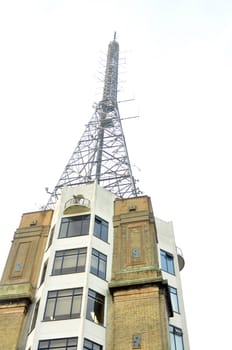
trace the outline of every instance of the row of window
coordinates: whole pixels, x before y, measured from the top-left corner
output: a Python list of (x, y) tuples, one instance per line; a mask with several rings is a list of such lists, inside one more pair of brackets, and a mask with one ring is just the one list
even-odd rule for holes
[[(65, 338), (59, 339), (45, 340), (39, 341), (39, 343), (38, 350), (77, 350), (78, 340), (77, 336), (72, 338)], [(183, 339), (183, 335), (182, 330), (178, 328), (171, 325), (169, 327), (171, 346), (171, 350), (184, 350)], [(95, 343), (90, 340), (86, 339), (84, 339), (84, 341), (83, 350), (101, 350), (103, 349), (102, 345)]]
[[(56, 252), (53, 266), (52, 275), (68, 274), (72, 273), (85, 272), (86, 257), (87, 253), (87, 248), (75, 248), (77, 249), (62, 250)], [(100, 252), (95, 249), (92, 249), (91, 272), (96, 275), (104, 279), (106, 278), (107, 256)], [(174, 267), (173, 256), (166, 252), (161, 250), (161, 268), (165, 271), (174, 274)], [(41, 280), (41, 285), (44, 280), (46, 271), (46, 263), (42, 273)]]
[[(85, 272), (87, 250), (86, 246), (82, 248), (64, 250), (56, 251), (52, 271), (52, 275), (59, 275), (75, 273)], [(92, 249), (91, 266), (90, 271), (95, 275), (103, 279), (106, 279), (107, 263), (107, 256), (104, 254), (93, 248)], [(41, 276), (40, 285), (44, 282), (45, 277), (47, 268), (47, 262), (45, 262)]]
[[(58, 275), (74, 273), (83, 272), (85, 271), (87, 248), (80, 248), (57, 251), (55, 254), (54, 262), (52, 271), (52, 275)], [(107, 261), (107, 256), (93, 248), (92, 250), (91, 265), (90, 271), (95, 275), (103, 279), (106, 279)], [(179, 305), (178, 300), (177, 289), (170, 286), (169, 288), (173, 310), (175, 312), (179, 313)], [(172, 266), (170, 262), (171, 260), (168, 254), (163, 254), (167, 252), (161, 251), (161, 257), (162, 267), (165, 271), (165, 267)], [(47, 263), (45, 263), (41, 279), (41, 283), (43, 282), (46, 273)]]
[[(46, 304), (43, 319), (43, 321), (50, 321), (70, 319), (79, 318), (81, 314), (82, 300), (83, 292), (83, 288), (73, 288), (69, 289), (48, 291)], [(100, 325), (104, 325), (104, 313), (105, 297), (98, 293), (93, 290), (89, 289), (88, 292), (88, 298), (87, 305), (86, 318), (91, 321)], [(35, 306), (33, 318), (31, 325), (31, 331), (34, 329), (38, 313), (39, 305), (39, 300)]]
[[(79, 236), (88, 235), (89, 233), (90, 215), (79, 215), (81, 216), (68, 217), (62, 218), (58, 238), (65, 238)], [(108, 222), (96, 216), (94, 224), (94, 235), (100, 239), (107, 242), (108, 240)], [(161, 250), (160, 255), (161, 253), (161, 269), (171, 274), (175, 274), (173, 255), (165, 251)], [(52, 244), (53, 233), (51, 233), (49, 242), (48, 246)], [(80, 272), (78, 271), (72, 271), (75, 272)], [(71, 272), (66, 272), (69, 273)]]
[[(89, 234), (90, 216), (91, 215), (80, 215), (78, 216), (68, 217), (62, 218), (59, 233), (58, 238), (64, 238), (80, 236), (87, 235)], [(108, 222), (96, 216), (95, 218), (94, 227), (94, 235), (98, 238), (106, 242), (108, 241)], [(53, 232), (51, 232), (48, 247), (51, 245), (53, 236)]]
[[(39, 343), (38, 350), (77, 350), (78, 340), (77, 336), (72, 338), (67, 338), (57, 339), (45, 340), (39, 341)], [(87, 339), (84, 339), (84, 341), (83, 350), (102, 350), (102, 346)]]
[[(83, 292), (83, 288), (71, 288), (73, 289), (56, 290), (48, 292), (43, 321), (51, 321), (68, 319), (79, 318), (81, 314), (82, 298)], [(91, 321), (96, 323), (100, 325), (104, 325), (104, 311), (105, 297), (91, 289), (88, 289), (88, 296), (86, 318)], [(172, 303), (174, 311), (178, 312), (179, 310), (177, 295), (175, 288), (169, 286), (170, 290)], [(31, 326), (31, 330), (34, 329), (39, 307), (39, 300), (35, 307), (34, 314)]]
[[(63, 250), (55, 252), (55, 257), (52, 271), (52, 275), (57, 275), (74, 273), (83, 272), (85, 271), (86, 258), (87, 252), (87, 248), (77, 248), (75, 249)], [(91, 267), (90, 271), (95, 275), (103, 279), (107, 278), (106, 277), (107, 261), (107, 256), (93, 248), (92, 250)], [(178, 303), (177, 290), (173, 287), (169, 287), (172, 303), (173, 309), (175, 312), (179, 312), (179, 307)], [(164, 255), (165, 251), (161, 251), (161, 260), (163, 269), (168, 266), (172, 266), (169, 262), (167, 265), (167, 260), (169, 261), (171, 258), (165, 259), (168, 255)], [(41, 282), (43, 282), (45, 276), (46, 264), (41, 278)]]

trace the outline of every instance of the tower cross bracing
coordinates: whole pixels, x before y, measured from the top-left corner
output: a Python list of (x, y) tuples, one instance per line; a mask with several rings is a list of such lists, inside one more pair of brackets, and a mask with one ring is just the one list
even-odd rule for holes
[(136, 185), (132, 172), (121, 121), (117, 100), (118, 73), (119, 51), (119, 45), (116, 39), (116, 35), (114, 35), (114, 40), (109, 43), (108, 50), (104, 81), (103, 96), (101, 101), (95, 105), (95, 109), (92, 118), (86, 126), (84, 132), (73, 153), (50, 197), (46, 207), (52, 209), (64, 186), (74, 186), (95, 181), (103, 187), (114, 193), (117, 197), (122, 198), (134, 197), (138, 195), (139, 191)]

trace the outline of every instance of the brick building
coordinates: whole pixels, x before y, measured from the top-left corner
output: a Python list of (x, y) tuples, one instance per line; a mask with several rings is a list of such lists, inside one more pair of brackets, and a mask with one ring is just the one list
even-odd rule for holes
[(4, 350), (123, 350), (136, 349), (147, 350), (189, 350), (188, 338), (180, 277), (180, 271), (184, 266), (184, 259), (177, 249), (173, 232), (172, 223), (163, 221), (154, 216), (150, 198), (138, 192), (132, 175), (117, 104), (117, 84), (119, 47), (115, 39), (109, 44), (107, 59), (103, 98), (96, 107), (95, 113), (84, 133), (49, 201), (49, 205), (40, 211), (23, 214), (18, 228), (15, 233), (0, 285), (0, 344)]

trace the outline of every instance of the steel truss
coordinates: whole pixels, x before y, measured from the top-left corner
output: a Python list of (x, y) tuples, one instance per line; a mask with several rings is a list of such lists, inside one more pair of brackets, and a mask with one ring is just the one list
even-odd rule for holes
[(86, 125), (85, 130), (61, 176), (56, 186), (51, 194), (46, 208), (53, 208), (59, 195), (60, 195), (64, 186), (74, 186), (91, 182), (96, 181), (103, 187), (114, 193), (118, 198), (125, 198), (137, 196), (139, 191), (136, 187), (135, 181), (133, 177), (120, 117), (117, 100), (118, 64), (119, 50), (119, 46), (115, 39), (109, 45), (108, 51), (103, 93), (103, 99), (96, 105), (94, 113), (88, 124)]

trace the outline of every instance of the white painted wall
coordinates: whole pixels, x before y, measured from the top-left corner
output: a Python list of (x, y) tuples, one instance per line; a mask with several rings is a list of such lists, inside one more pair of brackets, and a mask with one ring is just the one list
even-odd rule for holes
[[(174, 317), (170, 318), (170, 324), (177, 327), (182, 329), (183, 333), (184, 346), (184, 350), (190, 350), (189, 346), (187, 326), (186, 321), (184, 305), (182, 289), (181, 284), (181, 279), (177, 257), (177, 252), (173, 226), (172, 222), (166, 222), (158, 218), (155, 218), (157, 232), (158, 242), (158, 248), (168, 252), (172, 254), (174, 258), (174, 263), (175, 275), (162, 271), (163, 278), (168, 280), (168, 285), (177, 288), (179, 306), (180, 310), (180, 313), (174, 313)], [(159, 257), (160, 260), (160, 254)]]
[[(113, 213), (113, 204), (115, 195), (94, 183), (86, 185), (81, 185), (74, 188), (68, 187), (64, 188), (62, 195), (57, 204), (54, 213), (51, 228), (55, 225), (54, 237), (52, 245), (45, 252), (43, 260), (43, 264), (48, 258), (48, 263), (46, 277), (42, 286), (38, 288), (36, 295), (36, 301), (40, 299), (40, 306), (36, 326), (28, 338), (26, 349), (37, 350), (39, 340), (57, 338), (78, 337), (78, 349), (83, 349), (83, 339), (87, 338), (97, 343), (105, 345), (105, 327), (96, 324), (90, 321), (85, 318), (86, 313), (88, 289), (90, 288), (99, 293), (105, 296), (105, 315), (106, 315), (108, 287), (108, 282), (111, 277), (112, 256), (113, 242), (113, 227), (112, 223)], [(43, 322), (43, 316), (46, 304), (47, 296), (48, 291), (71, 288), (76, 288), (83, 287), (83, 291), (81, 317), (78, 319)], [(70, 199), (77, 194), (81, 194), (90, 201), (90, 214), (91, 214), (89, 235), (83, 236), (58, 239), (59, 229), (62, 216), (63, 218), (64, 205)], [(55, 253), (58, 250), (78, 248), (81, 247), (87, 247), (86, 271), (82, 273), (77, 273), (64, 275), (52, 276), (51, 275)], [(90, 269), (92, 247), (107, 255), (107, 276), (105, 281), (98, 277), (89, 273)], [(93, 236), (94, 222), (95, 214), (109, 223), (109, 231), (108, 242), (105, 242)]]

